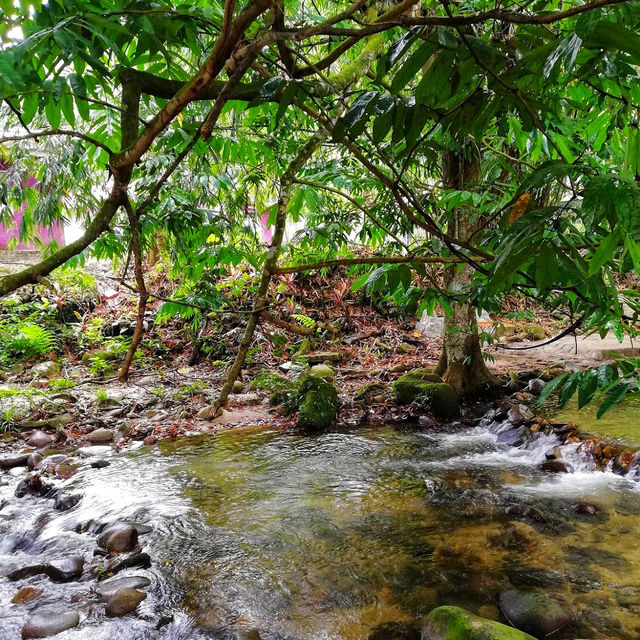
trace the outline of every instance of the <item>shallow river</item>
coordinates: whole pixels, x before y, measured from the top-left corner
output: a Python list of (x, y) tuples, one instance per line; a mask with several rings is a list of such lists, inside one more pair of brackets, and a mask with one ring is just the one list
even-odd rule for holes
[[(15, 583), (0, 577), (0, 639), (16, 639), (29, 609), (47, 602), (72, 602), (83, 618), (79, 628), (54, 636), (58, 640), (116, 640), (221, 638), (386, 640), (414, 637), (421, 617), (438, 604), (454, 604), (498, 620), (497, 594), (513, 585), (556, 595), (574, 614), (577, 622), (555, 637), (628, 640), (640, 638), (640, 484), (613, 474), (588, 471), (569, 446), (564, 453), (578, 470), (572, 474), (548, 474), (537, 469), (553, 439), (544, 436), (527, 451), (497, 445), (495, 436), (482, 428), (419, 430), (373, 427), (313, 436), (259, 429), (227, 431), (213, 436), (189, 438), (111, 457), (111, 466), (100, 470), (84, 468), (66, 482), (84, 495), (78, 506), (65, 513), (51, 511), (51, 501), (30, 497), (18, 499), (12, 496), (21, 474), (4, 474), (0, 495), (0, 575), (41, 558), (51, 559), (81, 552), (90, 563), (99, 524), (121, 519), (152, 525), (153, 531), (140, 539), (153, 560), (151, 570), (129, 569), (123, 575), (145, 575), (153, 580), (137, 613), (121, 619), (105, 619), (102, 605), (87, 597), (94, 580), (55, 585), (42, 576)], [(45, 595), (29, 605), (8, 604), (18, 588), (31, 584), (45, 588)], [(579, 515), (572, 506), (585, 501), (600, 507), (596, 515)], [(155, 630), (159, 618), (173, 615), (173, 621)]]

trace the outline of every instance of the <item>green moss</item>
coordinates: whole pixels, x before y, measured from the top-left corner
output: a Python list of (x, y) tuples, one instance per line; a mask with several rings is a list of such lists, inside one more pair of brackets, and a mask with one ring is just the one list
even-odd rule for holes
[(295, 383), (287, 378), (274, 373), (264, 371), (257, 373), (255, 379), (249, 383), (252, 387), (269, 391), (269, 400), (272, 405), (281, 404), (285, 404), (294, 410), (295, 398), (297, 395), (297, 391)]
[(301, 426), (315, 430), (326, 429), (335, 419), (338, 408), (338, 394), (332, 380), (310, 372), (308, 376), (301, 382), (300, 391), (301, 402), (299, 407), (298, 422)]
[(461, 608), (450, 606), (443, 606), (432, 610), (426, 619), (422, 631), (422, 640), (536, 640), (531, 636), (516, 629), (497, 622), (476, 616)]
[(392, 386), (394, 399), (398, 404), (407, 405), (419, 399), (423, 402), (426, 408), (436, 415), (447, 418), (457, 416), (459, 412), (459, 400), (454, 390), (448, 385), (443, 383), (441, 378), (428, 369), (417, 369), (401, 376)]

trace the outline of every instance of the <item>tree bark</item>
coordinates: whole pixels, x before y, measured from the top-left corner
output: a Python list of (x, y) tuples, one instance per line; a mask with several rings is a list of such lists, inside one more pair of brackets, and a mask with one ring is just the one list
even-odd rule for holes
[(140, 214), (132, 208), (131, 204), (128, 200), (125, 204), (131, 228), (131, 246), (134, 259), (134, 268), (136, 284), (138, 292), (138, 305), (135, 330), (131, 343), (119, 373), (118, 378), (120, 382), (125, 382), (128, 380), (130, 368), (144, 332), (144, 318), (147, 302), (149, 297), (144, 277), (143, 258), (140, 230)]
[[(443, 344), (440, 359), (435, 371), (460, 395), (471, 394), (484, 385), (495, 385), (496, 381), (484, 362), (478, 330), (476, 308), (464, 302), (453, 301), (451, 314), (445, 314)], [(444, 156), (443, 181), (445, 188), (462, 190), (471, 188), (479, 180), (481, 169), (481, 160), (475, 145), (468, 144), (458, 151), (447, 151)], [(451, 266), (445, 272), (444, 290), (453, 297), (464, 300), (471, 288), (473, 270), (470, 265), (464, 264), (459, 266)], [(465, 243), (476, 229), (479, 221), (473, 219), (468, 208), (460, 208), (453, 212), (453, 217), (449, 225), (448, 234)]]

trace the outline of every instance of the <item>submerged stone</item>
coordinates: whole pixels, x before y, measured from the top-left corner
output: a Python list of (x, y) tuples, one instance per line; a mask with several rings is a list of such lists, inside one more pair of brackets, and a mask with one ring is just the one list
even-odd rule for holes
[(458, 396), (450, 386), (444, 383), (441, 378), (428, 369), (417, 369), (403, 375), (393, 383), (392, 387), (394, 400), (400, 405), (407, 405), (419, 399), (423, 401), (426, 407), (435, 415), (445, 418), (451, 418), (459, 415), (460, 408)]
[(454, 606), (443, 606), (432, 610), (426, 619), (422, 629), (421, 636), (422, 640), (537, 640), (526, 633), (494, 621), (476, 616), (465, 610)]
[(560, 604), (545, 595), (537, 593), (512, 589), (501, 593), (499, 600), (500, 607), (507, 620), (516, 627), (526, 632), (539, 637), (547, 636), (567, 626), (571, 621), (571, 616)]

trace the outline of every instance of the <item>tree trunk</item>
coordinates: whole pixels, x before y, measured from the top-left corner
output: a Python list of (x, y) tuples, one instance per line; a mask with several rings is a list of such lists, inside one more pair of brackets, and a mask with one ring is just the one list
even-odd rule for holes
[[(435, 371), (461, 395), (473, 393), (480, 387), (497, 383), (484, 362), (478, 333), (476, 308), (464, 303), (454, 300), (452, 304), (452, 313), (445, 316), (442, 352)], [(480, 156), (475, 146), (467, 144), (461, 151), (445, 151), (443, 173), (443, 180), (445, 188), (462, 190), (470, 188), (479, 179), (481, 168)], [(473, 270), (468, 264), (460, 266), (450, 266), (445, 273), (444, 290), (454, 298), (465, 298), (470, 289)], [(454, 213), (448, 229), (449, 234), (462, 242), (466, 242), (477, 227), (479, 221), (473, 219), (469, 210), (465, 208), (459, 208)]]

